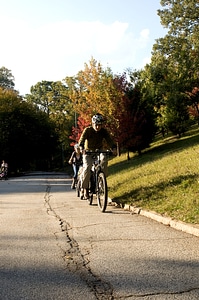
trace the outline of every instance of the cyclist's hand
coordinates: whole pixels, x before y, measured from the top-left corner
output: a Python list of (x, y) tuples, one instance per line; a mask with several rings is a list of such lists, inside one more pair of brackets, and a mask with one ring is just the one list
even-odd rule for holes
[(82, 149), (80, 150), (82, 154), (86, 154), (86, 150), (84, 149)]

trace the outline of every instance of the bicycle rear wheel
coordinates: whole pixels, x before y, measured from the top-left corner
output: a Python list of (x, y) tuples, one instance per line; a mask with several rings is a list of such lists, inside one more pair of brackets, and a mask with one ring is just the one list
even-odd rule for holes
[(98, 174), (97, 187), (97, 203), (99, 208), (103, 213), (106, 209), (107, 205), (108, 192), (107, 187), (107, 183), (105, 175), (103, 172), (101, 172)]

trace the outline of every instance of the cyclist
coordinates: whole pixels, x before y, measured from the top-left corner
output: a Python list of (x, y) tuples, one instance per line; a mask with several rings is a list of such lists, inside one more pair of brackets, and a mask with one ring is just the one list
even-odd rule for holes
[[(111, 149), (114, 145), (113, 141), (108, 132), (104, 127), (103, 129), (104, 120), (103, 116), (98, 113), (92, 116), (92, 126), (89, 126), (85, 128), (79, 140), (79, 144), (82, 150), (83, 156), (83, 170), (81, 174), (81, 196), (83, 196), (85, 200), (86, 199), (88, 198), (88, 190), (90, 177), (90, 173), (93, 161), (93, 159), (91, 155), (87, 155), (85, 150), (94, 151), (97, 149), (103, 151), (101, 150), (105, 151), (105, 148)], [(104, 172), (107, 177), (107, 165), (108, 163), (107, 158), (105, 154), (101, 154), (100, 158), (101, 162), (102, 169)]]
[(71, 156), (68, 162), (70, 164), (72, 164), (74, 175), (73, 174), (73, 179), (71, 187), (71, 189), (75, 189), (75, 186), (77, 179), (79, 169), (82, 164), (82, 153), (80, 152), (80, 148), (79, 144), (75, 144), (74, 147), (74, 151), (73, 151)]

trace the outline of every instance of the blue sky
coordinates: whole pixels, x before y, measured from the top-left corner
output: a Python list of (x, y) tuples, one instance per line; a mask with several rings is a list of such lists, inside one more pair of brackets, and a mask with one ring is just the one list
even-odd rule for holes
[(156, 39), (164, 36), (166, 32), (162, 26), (156, 10), (160, 8), (160, 0), (38, 0), (0, 0), (0, 28), (1, 36), (0, 59), (0, 67), (4, 66), (10, 70), (15, 78), (15, 88), (23, 95), (30, 92), (30, 87), (40, 81), (45, 80), (50, 80), (54, 81), (61, 80), (67, 76), (74, 76), (79, 71), (84, 69), (84, 64), (89, 62), (92, 57), (102, 64), (104, 68), (110, 67), (115, 74), (124, 72), (127, 68), (136, 69), (141, 69), (146, 63), (150, 62), (152, 47)]

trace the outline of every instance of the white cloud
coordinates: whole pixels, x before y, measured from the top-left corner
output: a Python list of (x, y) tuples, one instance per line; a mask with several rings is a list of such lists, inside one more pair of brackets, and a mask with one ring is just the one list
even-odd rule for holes
[(123, 72), (125, 68), (132, 67), (135, 62), (137, 52), (142, 48), (146, 47), (149, 39), (149, 30), (145, 29), (141, 31), (139, 36), (135, 37), (129, 30), (128, 23), (116, 22), (109, 24), (104, 24), (100, 22), (74, 22), (66, 21), (49, 24), (38, 27), (32, 27), (26, 22), (10, 19), (0, 18), (1, 38), (0, 59), (0, 67), (3, 66), (11, 70), (15, 78), (16, 87), (21, 94), (28, 93), (31, 86), (42, 80), (61, 80), (66, 76), (73, 76), (80, 70), (84, 68), (84, 63), (88, 62), (92, 56), (97, 60), (101, 62), (104, 67), (108, 66), (115, 72)]
[(149, 29), (143, 29), (140, 34), (139, 41), (141, 45), (141, 47), (145, 47), (149, 39)]

